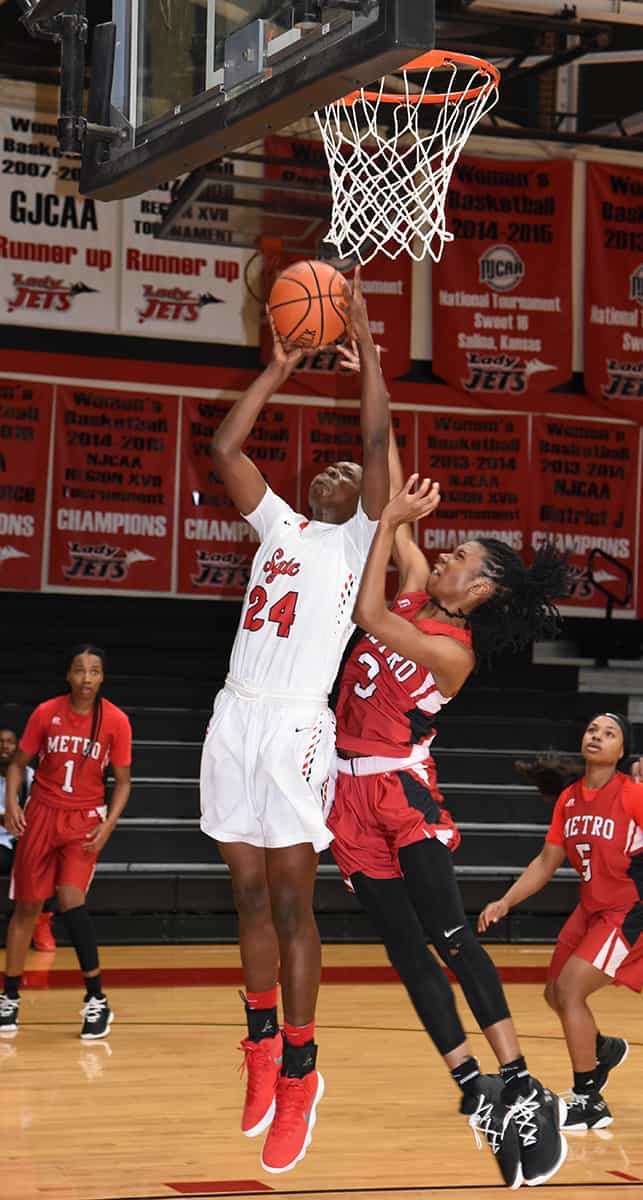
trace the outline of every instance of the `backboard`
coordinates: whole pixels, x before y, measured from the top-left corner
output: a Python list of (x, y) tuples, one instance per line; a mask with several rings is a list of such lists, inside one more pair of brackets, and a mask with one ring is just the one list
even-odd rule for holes
[[(113, 73), (103, 71), (102, 88), (111, 86), (110, 123), (121, 130), (110, 142), (87, 139), (81, 170), (81, 192), (105, 200), (134, 196), (286, 127), (359, 86), (371, 83), (434, 45), (434, 0), (243, 0), (113, 0), (116, 47)], [(94, 95), (93, 104), (107, 114), (106, 98)], [(95, 57), (91, 76), (101, 77)]]

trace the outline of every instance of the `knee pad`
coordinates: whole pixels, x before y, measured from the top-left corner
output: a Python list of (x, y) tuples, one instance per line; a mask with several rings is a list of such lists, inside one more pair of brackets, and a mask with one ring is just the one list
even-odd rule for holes
[(84, 904), (67, 910), (60, 914), (68, 933), (77, 955), (81, 969), (85, 973), (96, 970), (99, 965), (96, 935), (92, 919), (87, 908)]

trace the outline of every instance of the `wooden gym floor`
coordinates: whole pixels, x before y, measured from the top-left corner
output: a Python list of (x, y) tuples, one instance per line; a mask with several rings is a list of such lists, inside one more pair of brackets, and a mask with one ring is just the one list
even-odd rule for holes
[[(4, 1200), (158, 1200), (165, 1197), (299, 1195), (315, 1200), (421, 1200), (426, 1193), (449, 1199), (496, 1200), (504, 1190), (489, 1150), (476, 1151), (472, 1133), (457, 1112), (458, 1094), (420, 1026), (400, 984), (392, 981), (380, 947), (350, 946), (324, 948), (325, 976), (318, 1013), (319, 1064), (327, 1084), (309, 1154), (295, 1170), (281, 1176), (265, 1175), (258, 1164), (262, 1139), (244, 1139), (238, 1127), (243, 1091), (237, 1046), (243, 1033), (238, 952), (235, 947), (110, 947), (101, 953), (107, 990), (116, 1017), (110, 1038), (100, 1043), (79, 1042), (81, 995), (72, 952), (30, 956), (18, 1035), (0, 1038), (0, 1197)], [(640, 998), (622, 989), (607, 989), (594, 1000), (602, 1032), (627, 1036), (631, 1047), (629, 1059), (611, 1078), (606, 1096), (616, 1120), (601, 1133), (569, 1134), (569, 1160), (550, 1186), (539, 1189), (539, 1200), (643, 1198), (643, 1015)], [(542, 999), (542, 981), (550, 947), (500, 947), (493, 951), (506, 979), (509, 1000), (531, 1070), (555, 1089), (566, 1090), (572, 1079), (560, 1028)], [(492, 1069), (492, 1058), (463, 1001), (464, 1024), (485, 1069)]]

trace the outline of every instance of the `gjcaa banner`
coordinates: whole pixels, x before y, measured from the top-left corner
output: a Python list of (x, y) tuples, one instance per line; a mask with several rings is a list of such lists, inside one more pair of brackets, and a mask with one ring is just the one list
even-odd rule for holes
[(524, 550), (530, 487), (528, 417), (520, 414), (437, 412), (418, 413), (419, 467), (421, 474), (439, 482), (442, 499), (437, 513), (420, 525), (420, 545), (431, 559), (432, 553), (451, 552), (459, 544), (483, 535), (503, 541), (520, 553)]
[(55, 446), (48, 583), (55, 586), (167, 592), (172, 590), (172, 559), (174, 540), (174, 506), (178, 397), (106, 392), (84, 388), (60, 387), (57, 394)]
[(40, 587), (47, 483), (47, 467), (51, 427), (52, 389), (50, 384), (0, 381), (0, 588), (24, 590), (34, 590)]
[[(179, 550), (178, 592), (198, 595), (241, 596), (249, 579), (250, 568), (258, 542), (255, 532), (240, 514), (226, 493), (211, 456), (212, 437), (229, 410), (232, 401), (224, 398), (207, 399), (190, 397), (183, 400), (182, 445), (180, 485)], [(244, 447), (244, 451), (276, 492), (296, 508), (298, 504), (297, 487), (297, 469), (299, 434), (299, 408), (267, 404), (262, 410), (254, 428)]]
[[(582, 606), (604, 607), (605, 600), (590, 583), (587, 573), (588, 555), (595, 549), (602, 551), (631, 571), (636, 572), (640, 501), (638, 471), (640, 429), (636, 426), (612, 419), (591, 421), (585, 418), (538, 415), (533, 416), (533, 436), (530, 481), (531, 511), (529, 523), (532, 550), (537, 550), (547, 539), (552, 539), (558, 548), (569, 553), (575, 583), (569, 603)], [(604, 581), (618, 592), (621, 573), (617, 568), (612, 578), (607, 567), (603, 565)]]
[(572, 164), (564, 160), (520, 161), (463, 157), (455, 167), (447, 199), (447, 224), (454, 238), (433, 270), (433, 370), (453, 387), (477, 396), (518, 395), (548, 391), (565, 383), (572, 373), (572, 258), (571, 227)]
[(589, 394), (601, 400), (628, 398), (643, 400), (643, 171), (607, 164), (587, 163), (587, 204), (585, 282), (584, 359), (585, 388)]

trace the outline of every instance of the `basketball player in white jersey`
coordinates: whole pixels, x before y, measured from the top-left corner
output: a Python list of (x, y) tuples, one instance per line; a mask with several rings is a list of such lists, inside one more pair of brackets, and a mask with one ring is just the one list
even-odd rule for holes
[[(326, 702), (353, 626), (351, 614), (370, 544), (389, 492), (387, 456), (389, 428), (388, 398), (371, 335), (357, 268), (350, 306), (352, 333), (358, 345), (362, 383), (361, 410), (363, 465), (341, 461), (316, 477), (309, 488), (311, 519), (299, 514), (273, 492), (242, 449), (264, 404), (291, 374), (301, 352), (282, 347), (275, 336), (273, 361), (224, 418), (213, 439), (212, 455), (229, 495), (260, 537), (224, 688), (216, 699), (203, 750), (201, 770), (201, 828), (214, 839), (231, 871), (246, 989), (247, 1038), (242, 1043), (248, 1076), (242, 1131), (252, 1137), (270, 1127), (261, 1158), (263, 1169), (277, 1173), (291, 1168), (305, 1155), (325, 1083), (316, 1068), (314, 1016), (321, 971), (320, 942), (312, 905), (318, 855), (332, 841), (322, 810), (334, 746), (334, 717)], [(277, 974), (283, 991), (284, 1029), (280, 1032), (277, 1020)]]

